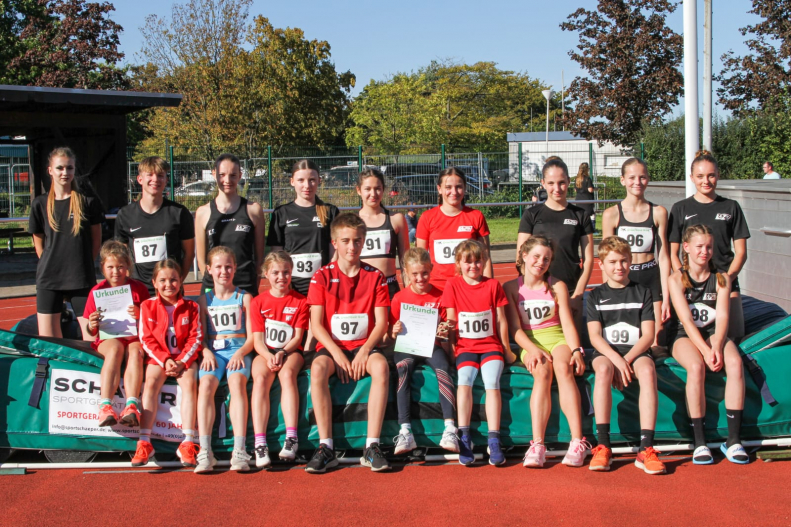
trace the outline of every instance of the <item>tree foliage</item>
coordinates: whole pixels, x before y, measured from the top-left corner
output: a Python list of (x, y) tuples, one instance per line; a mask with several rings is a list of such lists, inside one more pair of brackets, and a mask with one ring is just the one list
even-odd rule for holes
[(337, 73), (331, 60), (330, 47), (326, 41), (307, 40), (300, 28), (277, 29), (263, 15), (249, 21), (250, 0), (191, 0), (184, 4), (174, 4), (169, 20), (151, 15), (142, 31), (145, 38), (142, 53), (144, 64), (136, 69), (136, 80), (142, 89), (181, 93), (185, 98), (178, 108), (153, 110), (146, 126), (150, 135), (144, 142), (143, 148), (160, 147), (166, 139), (210, 159), (229, 147), (249, 157), (259, 156), (267, 144), (335, 144), (341, 139), (347, 114), (349, 92), (355, 80), (351, 72)]
[(567, 111), (564, 120), (571, 131), (587, 139), (627, 146), (635, 143), (645, 121), (652, 122), (667, 114), (677, 103), (682, 91), (683, 79), (679, 70), (683, 48), (683, 39), (666, 25), (666, 15), (676, 10), (676, 4), (668, 0), (599, 0), (597, 9), (593, 11), (581, 8), (570, 15), (560, 27), (564, 30), (578, 32), (580, 40), (576, 51), (570, 51), (568, 55), (586, 71), (586, 75), (574, 79), (568, 89), (573, 108)]
[(129, 85), (125, 69), (117, 66), (124, 56), (118, 49), (121, 26), (109, 18), (115, 7), (110, 2), (88, 2), (84, 0), (1, 0), (0, 5), (3, 9), (0, 19), (0, 84), (32, 85), (36, 86), (93, 89), (124, 89)]
[(481, 150), (506, 148), (506, 133), (524, 131), (529, 125), (532, 107), (535, 120), (541, 122), (541, 130), (546, 111), (540, 83), (525, 74), (498, 69), (493, 62), (481, 62), (471, 65), (445, 61), (435, 62), (413, 73), (398, 73), (383, 81), (371, 81), (354, 101), (350, 117), (352, 122), (346, 133), (347, 145), (367, 145), (378, 151), (390, 154), (436, 152), (444, 142), (450, 149), (465, 147)]
[[(753, 0), (749, 13), (760, 16), (763, 20), (756, 24), (739, 29), (743, 36), (751, 35), (745, 42), (751, 52), (744, 57), (736, 56), (732, 50), (722, 56), (723, 70), (716, 78), (721, 84), (717, 91), (721, 102), (726, 108), (737, 113), (742, 113), (752, 108), (764, 109), (777, 98), (790, 95), (791, 81), (791, 3), (787, 0)], [(785, 102), (779, 101), (779, 110), (784, 110)]]

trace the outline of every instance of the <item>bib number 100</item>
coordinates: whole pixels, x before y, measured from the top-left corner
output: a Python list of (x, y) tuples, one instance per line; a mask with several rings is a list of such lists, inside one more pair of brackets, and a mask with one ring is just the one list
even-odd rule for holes
[(280, 344), (284, 344), (287, 340), (288, 336), (285, 330), (272, 327), (267, 330), (266, 338), (269, 341), (275, 342)]

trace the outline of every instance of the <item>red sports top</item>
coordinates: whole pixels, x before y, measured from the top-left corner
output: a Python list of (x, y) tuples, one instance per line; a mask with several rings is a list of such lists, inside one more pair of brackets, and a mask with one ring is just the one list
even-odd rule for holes
[[(342, 272), (334, 262), (318, 270), (311, 280), (308, 293), (307, 302), (310, 306), (319, 305), (324, 307), (324, 315), (323, 324), (341, 350), (349, 351), (364, 345), (375, 325), (374, 307), (390, 307), (390, 302), (386, 279), (380, 270), (362, 263), (359, 273), (354, 277), (349, 277)], [(319, 342), (316, 349), (320, 350), (325, 347)]]
[(503, 345), (499, 339), (496, 308), (506, 306), (508, 302), (502, 287), (497, 280), (484, 277), (482, 281), (475, 285), (468, 285), (460, 275), (448, 280), (443, 296), (442, 302), (446, 309), (456, 309), (458, 335), (456, 349), (456, 354), (465, 353), (483, 353), (495, 351), (504, 352)]
[[(272, 339), (279, 340), (276, 336), (270, 337), (266, 327), (268, 321), (274, 321), (269, 330), (276, 329), (277, 323), (284, 323), (292, 328), (307, 329), (309, 324), (309, 308), (305, 297), (292, 289), (283, 298), (272, 297), (271, 290), (267, 289), (254, 298), (251, 303), (251, 323), (253, 332), (267, 333), (267, 346)], [(293, 338), (293, 332), (285, 342), (276, 347), (281, 347)], [(301, 343), (297, 349), (302, 350)]]
[(428, 293), (421, 295), (414, 292), (409, 286), (395, 294), (391, 302), (391, 306), (389, 316), (389, 320), (391, 325), (396, 323), (400, 317), (401, 304), (409, 304), (424, 307), (439, 308), (439, 321), (443, 321), (447, 320), (446, 308), (441, 304), (443, 292), (435, 286)]
[(448, 216), (438, 207), (430, 209), (422, 214), (419, 220), (415, 237), (426, 241), (433, 266), (431, 277), (431, 284), (445, 290), (445, 282), (456, 275), (455, 262), (455, 250), (459, 243), (468, 239), (480, 239), (490, 234), (485, 218), (480, 211), (465, 206), (457, 216)]
[[(133, 304), (139, 307), (142, 302), (150, 297), (147, 287), (142, 283), (133, 279), (127, 279), (127, 284), (131, 286), (131, 291)], [(111, 288), (112, 287), (106, 279), (105, 279), (91, 289), (84, 310), (83, 317), (88, 319), (92, 313), (96, 311), (96, 307), (93, 292), (98, 290)], [(119, 338), (118, 340), (127, 343), (139, 341), (138, 336)], [(99, 337), (98, 331), (96, 337), (91, 345), (93, 349), (98, 350), (98, 346), (103, 342)]]

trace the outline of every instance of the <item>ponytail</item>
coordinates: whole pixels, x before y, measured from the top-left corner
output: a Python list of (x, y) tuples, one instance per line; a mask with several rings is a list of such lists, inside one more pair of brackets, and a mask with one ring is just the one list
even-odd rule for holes
[[(85, 219), (83, 210), (84, 208), (83, 196), (79, 193), (76, 177), (71, 183), (70, 216), (73, 220), (71, 232), (74, 237), (79, 236), (82, 225), (82, 220)], [(54, 186), (52, 183), (48, 192), (46, 209), (48, 222), (51, 228), (55, 232), (60, 232), (60, 227), (55, 217), (54, 211), (55, 205), (55, 193)], [(73, 151), (67, 147), (58, 147), (51, 151), (48, 157), (48, 161), (51, 167), (52, 160), (56, 157), (64, 157), (76, 162), (76, 157)]]
[[(688, 243), (695, 235), (704, 235), (713, 236), (713, 232), (709, 226), (701, 224), (697, 224), (689, 227), (685, 230), (682, 239), (682, 243)], [(689, 289), (693, 287), (689, 275), (689, 256), (687, 252), (682, 249), (682, 283), (685, 289)], [(708, 267), (710, 272), (716, 275), (718, 285), (721, 287), (726, 287), (726, 280), (724, 275), (718, 272), (712, 258), (708, 263)]]

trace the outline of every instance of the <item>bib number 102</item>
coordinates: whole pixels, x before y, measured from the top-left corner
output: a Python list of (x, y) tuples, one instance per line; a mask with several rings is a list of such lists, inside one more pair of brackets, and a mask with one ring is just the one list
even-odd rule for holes
[(484, 319), (482, 320), (472, 320), (474, 321), (466, 320), (463, 322), (465, 333), (488, 333), (490, 330), (490, 324), (488, 319)]

